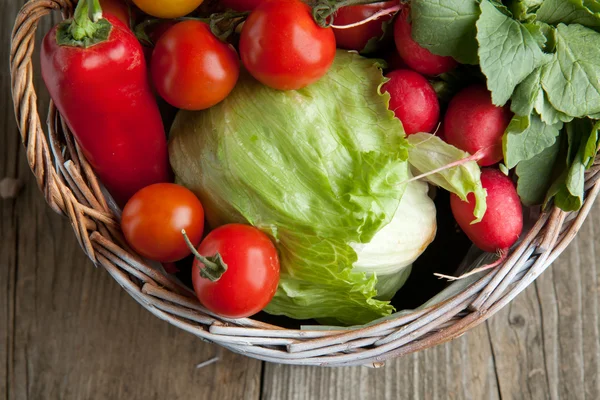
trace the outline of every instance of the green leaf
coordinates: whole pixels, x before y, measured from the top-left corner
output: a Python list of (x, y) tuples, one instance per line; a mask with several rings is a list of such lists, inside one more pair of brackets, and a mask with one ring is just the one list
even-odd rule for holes
[(392, 40), (393, 40), (393, 23), (394, 19), (390, 19), (385, 21), (381, 24), (382, 30), (382, 34), (378, 37), (373, 37), (369, 40), (365, 46), (359, 53), (362, 55), (369, 55), (377, 52), (380, 50)]
[(519, 116), (529, 116), (533, 111), (538, 98), (542, 92), (541, 81), (541, 70), (539, 67), (517, 86), (511, 98), (511, 111)]
[(559, 111), (555, 109), (549, 101), (546, 92), (540, 91), (537, 99), (535, 105), (535, 109), (541, 117), (542, 121), (547, 124), (552, 125), (556, 124), (560, 122), (571, 122), (574, 118)]
[(582, 117), (600, 112), (600, 50), (600, 34), (580, 25), (566, 25), (560, 24), (557, 29), (557, 51), (551, 62), (543, 67), (542, 78), (542, 85), (552, 106), (559, 111), (572, 117)]
[(591, 133), (585, 145), (582, 158), (582, 161), (586, 168), (587, 169), (591, 168), (594, 162), (599, 149), (600, 143), (599, 130), (600, 132), (600, 123), (596, 123), (592, 129)]
[[(236, 222), (252, 224), (274, 238), (280, 256), (281, 270), (280, 284), (274, 298), (266, 308), (267, 312), (299, 319), (314, 318), (334, 318), (342, 324), (364, 323), (391, 313), (394, 307), (388, 302), (377, 299), (378, 276), (357, 271), (353, 265), (359, 259), (351, 243), (367, 243), (393, 219), (400, 205), (409, 175), (408, 146), (401, 123), (389, 109), (389, 94), (379, 91), (385, 79), (377, 61), (339, 50), (327, 75), (302, 90), (278, 91), (261, 84), (243, 71), (235, 88), (220, 104), (203, 111), (179, 111), (173, 126), (169, 146), (170, 160), (179, 183), (190, 189), (201, 199), (210, 227)], [(422, 195), (428, 201), (426, 190)]]
[[(479, 56), (481, 68), (487, 79), (487, 85), (492, 94), (493, 103), (498, 106), (503, 106), (511, 97), (517, 85), (524, 80), (539, 67), (550, 61), (552, 57), (542, 52), (538, 40), (542, 34), (539, 26), (530, 24), (527, 27), (502, 13), (487, 0), (481, 2), (481, 16), (477, 22), (477, 39), (479, 43)], [(531, 32), (535, 32), (535, 37)]]
[(598, 125), (592, 126), (591, 120), (587, 119), (579, 119), (573, 121), (566, 126), (568, 141), (568, 146), (566, 167), (558, 179), (554, 182), (549, 191), (546, 202), (553, 198), (557, 206), (565, 211), (576, 211), (580, 209), (583, 203), (585, 182), (585, 170), (592, 166), (598, 144)]
[(600, 28), (600, 14), (598, 10), (593, 11), (584, 4), (582, 0), (545, 0), (539, 9), (536, 14), (538, 20), (553, 25), (557, 25), (561, 23), (566, 24), (578, 24), (592, 28)]
[(512, 13), (515, 18), (521, 21), (532, 22), (536, 17), (534, 12), (541, 4), (545, 0), (512, 0), (508, 2), (508, 7)]
[[(419, 133), (408, 136), (407, 140), (412, 146), (409, 150), (409, 164), (420, 173), (428, 172), (469, 157), (470, 154), (448, 144), (438, 137), (427, 133)], [(480, 222), (486, 212), (486, 194), (481, 184), (480, 175), (481, 171), (476, 161), (470, 161), (458, 167), (451, 168), (427, 177), (432, 183), (457, 195), (466, 202), (468, 194), (473, 193), (476, 200), (476, 206), (474, 212), (475, 222)]]
[(428, 49), (435, 54), (454, 57), (458, 62), (465, 64), (478, 64), (476, 33), (476, 23), (480, 13), (478, 2), (474, 0), (413, 0), (411, 5), (412, 27), (412, 34), (415, 40), (422, 46)]
[(544, 150), (554, 144), (559, 133), (562, 128), (562, 123), (555, 125), (545, 125), (537, 115), (534, 114), (529, 117), (525, 117), (515, 116), (509, 125), (503, 137), (503, 142), (504, 160), (508, 168), (511, 169), (521, 162), (532, 158), (539, 154)]
[(523, 203), (528, 206), (542, 204), (552, 182), (552, 172), (558, 158), (560, 147), (560, 140), (556, 140), (552, 146), (546, 148), (539, 154), (528, 160), (522, 161), (516, 166), (516, 173), (518, 177), (517, 187), (517, 191)]

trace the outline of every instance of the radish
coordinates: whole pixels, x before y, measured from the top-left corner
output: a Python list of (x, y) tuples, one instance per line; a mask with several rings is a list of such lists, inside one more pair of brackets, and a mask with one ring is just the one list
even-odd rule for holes
[(472, 193), (468, 195), (468, 202), (462, 201), (456, 194), (451, 194), (451, 207), (454, 217), (461, 228), (469, 238), (477, 247), (486, 252), (496, 252), (505, 253), (518, 240), (523, 228), (523, 219), (521, 202), (512, 180), (497, 169), (483, 169), (481, 175), (482, 187), (487, 191), (487, 210), (481, 222), (472, 224), (475, 201)]
[(462, 150), (472, 154), (482, 151), (483, 157), (477, 162), (482, 166), (488, 166), (498, 163), (503, 159), (502, 140), (503, 135), (513, 116), (508, 106), (498, 107), (492, 103), (491, 94), (484, 85), (474, 85), (460, 91), (450, 102), (444, 120), (444, 133), (447, 142)]
[(413, 134), (419, 132), (430, 133), (434, 131), (438, 124), (440, 115), (440, 105), (436, 94), (433, 88), (427, 79), (421, 75), (413, 71), (405, 69), (391, 71), (387, 76), (390, 80), (383, 85), (382, 90), (390, 94), (390, 100), (389, 109), (393, 111), (397, 118), (401, 120), (407, 135)]
[(410, 68), (424, 75), (433, 76), (448, 72), (455, 68), (459, 64), (451, 57), (446, 57), (433, 54), (428, 50), (420, 46), (412, 37), (412, 28), (409, 21), (409, 17), (410, 11), (409, 7), (405, 7), (398, 15), (397, 19), (394, 26), (394, 36), (396, 47), (400, 56)]

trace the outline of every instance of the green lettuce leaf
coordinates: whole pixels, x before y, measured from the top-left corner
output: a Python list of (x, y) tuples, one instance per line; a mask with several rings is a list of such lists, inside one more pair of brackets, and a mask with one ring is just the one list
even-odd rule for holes
[(527, 78), (534, 70), (552, 60), (551, 56), (543, 53), (539, 43), (543, 37), (539, 26), (532, 24), (524, 25), (504, 14), (487, 0), (483, 0), (481, 4), (481, 15), (477, 23), (477, 39), (479, 43), (479, 48), (478, 52), (482, 71), (487, 76), (487, 85), (492, 94), (492, 100), (495, 105), (502, 106), (510, 99), (517, 85)]
[(562, 122), (555, 125), (548, 125), (543, 122), (538, 115), (533, 114), (529, 117), (525, 117), (515, 116), (510, 123), (503, 137), (503, 146), (504, 160), (508, 168), (511, 169), (521, 162), (531, 159), (542, 152), (547, 148), (554, 144), (562, 128)]
[(321, 80), (299, 91), (278, 91), (264, 86), (243, 72), (235, 88), (227, 98), (212, 108), (197, 112), (181, 111), (174, 122), (169, 147), (171, 162), (178, 181), (196, 193), (205, 207), (209, 225), (214, 226), (235, 222), (250, 223), (272, 236), (280, 253), (281, 277), (277, 293), (265, 311), (298, 319), (315, 318), (325, 319), (334, 318), (342, 324), (360, 324), (391, 313), (393, 309), (389, 302), (376, 299), (378, 278), (352, 269), (358, 255), (348, 243), (366, 243), (393, 218), (402, 198), (409, 175), (408, 146), (401, 123), (388, 108), (389, 94), (379, 92), (384, 79), (376, 61), (364, 58), (354, 53), (338, 51), (333, 66)]
[(600, 34), (594, 31), (579, 25), (566, 25), (560, 24), (557, 29), (557, 48), (552, 61), (543, 67), (542, 78), (542, 85), (548, 96), (549, 101), (555, 109), (567, 115), (579, 118), (600, 112), (600, 50)]
[(435, 54), (452, 57), (464, 64), (478, 64), (476, 33), (476, 22), (479, 17), (480, 12), (477, 0), (413, 0), (411, 6), (412, 28), (412, 34), (415, 40), (422, 46), (428, 49)]
[[(419, 133), (408, 136), (407, 140), (412, 146), (409, 150), (409, 161), (412, 167), (419, 173), (436, 170), (449, 164), (469, 157), (470, 154), (448, 144), (438, 137), (427, 133)], [(470, 161), (462, 165), (426, 177), (429, 181), (459, 196), (462, 200), (467, 201), (468, 194), (473, 193), (476, 201), (473, 223), (480, 222), (486, 211), (486, 193), (481, 184), (479, 165), (474, 161)]]

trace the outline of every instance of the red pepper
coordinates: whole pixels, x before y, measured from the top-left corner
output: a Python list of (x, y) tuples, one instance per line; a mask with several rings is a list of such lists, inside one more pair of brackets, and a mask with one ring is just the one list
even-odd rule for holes
[(42, 75), (51, 97), (77, 140), (84, 154), (99, 178), (121, 208), (132, 195), (142, 188), (154, 183), (172, 181), (172, 175), (169, 163), (165, 131), (157, 103), (149, 84), (145, 59), (141, 45), (128, 27), (110, 14), (103, 18), (98, 0), (80, 0), (73, 18), (57, 25), (44, 37), (41, 53)]

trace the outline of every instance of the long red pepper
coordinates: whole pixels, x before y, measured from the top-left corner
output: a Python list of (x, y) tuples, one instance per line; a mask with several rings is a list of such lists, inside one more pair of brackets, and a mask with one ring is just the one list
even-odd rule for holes
[(80, 0), (73, 19), (58, 24), (44, 38), (41, 53), (42, 75), (51, 97), (77, 140), (84, 154), (99, 178), (118, 204), (123, 207), (127, 200), (140, 189), (154, 183), (172, 181), (172, 176), (169, 164), (166, 136), (159, 109), (149, 84), (143, 50), (133, 33), (121, 21), (110, 15), (103, 16), (98, 0)]

